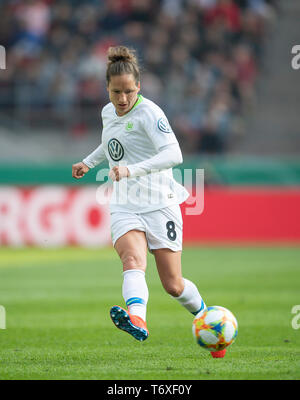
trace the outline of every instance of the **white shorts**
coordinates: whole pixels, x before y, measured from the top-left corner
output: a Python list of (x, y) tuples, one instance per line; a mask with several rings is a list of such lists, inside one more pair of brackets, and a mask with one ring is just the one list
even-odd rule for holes
[(182, 217), (181, 210), (179, 205), (174, 205), (169, 207), (146, 213), (137, 214), (124, 212), (116, 212), (111, 214), (111, 229), (113, 246), (119, 238), (131, 230), (136, 230), (145, 232), (149, 250), (164, 248), (168, 248), (174, 251), (182, 251)]

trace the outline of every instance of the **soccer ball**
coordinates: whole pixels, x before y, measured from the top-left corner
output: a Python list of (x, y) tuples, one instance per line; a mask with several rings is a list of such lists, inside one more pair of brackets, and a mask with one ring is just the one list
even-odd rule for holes
[(238, 326), (237, 321), (233, 314), (226, 308), (219, 306), (209, 306), (197, 314), (193, 321), (192, 331), (197, 343), (202, 347), (210, 351), (221, 351), (233, 343), (236, 338), (238, 331)]

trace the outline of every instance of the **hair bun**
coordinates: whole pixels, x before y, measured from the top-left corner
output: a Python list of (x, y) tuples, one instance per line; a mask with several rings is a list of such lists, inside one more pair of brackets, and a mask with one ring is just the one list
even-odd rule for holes
[(110, 47), (108, 50), (108, 59), (110, 63), (114, 63), (119, 61), (124, 62), (137, 63), (137, 60), (133, 50), (126, 48), (128, 47), (122, 46), (119, 46), (115, 47)]
[(128, 48), (124, 46), (117, 46), (115, 47), (109, 47), (107, 55), (108, 60), (107, 64), (106, 77), (107, 84), (109, 84), (111, 76), (114, 76), (126, 74), (133, 74), (137, 85), (140, 80), (140, 74), (138, 62), (137, 58), (135, 54), (135, 50)]
[(120, 61), (127, 62), (129, 61), (129, 57), (121, 55), (115, 54), (117, 55), (111, 55), (108, 57), (109, 61), (113, 62), (112, 63)]

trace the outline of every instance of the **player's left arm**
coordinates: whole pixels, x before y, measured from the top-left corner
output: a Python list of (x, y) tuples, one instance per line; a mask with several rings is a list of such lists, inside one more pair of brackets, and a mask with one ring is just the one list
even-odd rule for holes
[(144, 113), (143, 123), (144, 127), (144, 133), (149, 137), (153, 144), (153, 145), (157, 152), (154, 156), (141, 162), (126, 166), (116, 166), (111, 170), (109, 175), (112, 180), (118, 181), (125, 177), (136, 177), (145, 175), (174, 167), (182, 163), (183, 161), (182, 153), (175, 135), (164, 113), (157, 106), (157, 109), (146, 109)]
[(157, 153), (152, 157), (141, 162), (127, 166), (130, 177), (142, 176), (150, 173), (168, 169), (180, 164), (183, 162), (182, 153), (175, 135), (169, 123), (167, 118), (163, 112), (158, 106), (153, 108), (148, 108), (144, 110), (143, 125), (145, 134), (150, 138)]
[(146, 175), (150, 173), (168, 169), (176, 166), (182, 163), (183, 161), (182, 153), (178, 143), (171, 143), (173, 144), (168, 144), (159, 148), (158, 153), (154, 156), (141, 162), (132, 165), (126, 166), (129, 171), (129, 176), (133, 177)]
[(182, 154), (178, 143), (173, 143), (160, 148), (158, 153), (154, 156), (141, 162), (134, 164), (126, 166), (117, 166), (113, 167), (109, 174), (110, 178), (114, 181), (118, 181), (125, 177), (132, 177), (141, 176), (167, 169), (171, 168), (182, 163), (183, 161)]

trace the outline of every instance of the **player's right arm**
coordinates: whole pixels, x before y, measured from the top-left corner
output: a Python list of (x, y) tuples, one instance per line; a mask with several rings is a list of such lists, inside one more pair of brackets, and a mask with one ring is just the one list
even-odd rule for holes
[(96, 149), (82, 161), (74, 164), (72, 166), (72, 176), (77, 179), (79, 179), (83, 177), (89, 170), (99, 164), (106, 159), (105, 153), (103, 149), (103, 145), (101, 143), (100, 146)]
[(86, 166), (83, 162), (79, 162), (72, 165), (72, 177), (78, 179), (82, 178), (89, 170), (90, 168)]

